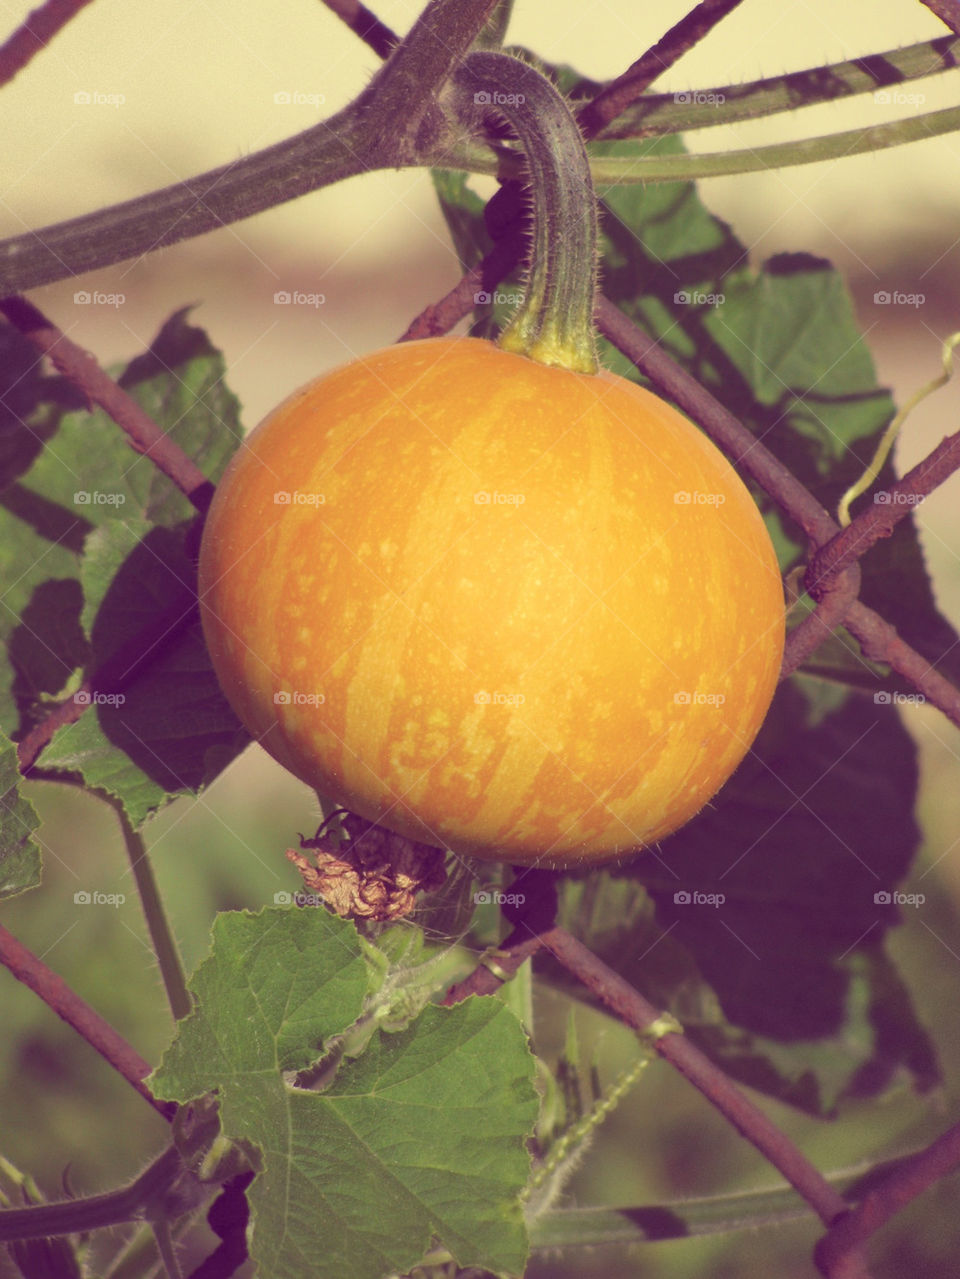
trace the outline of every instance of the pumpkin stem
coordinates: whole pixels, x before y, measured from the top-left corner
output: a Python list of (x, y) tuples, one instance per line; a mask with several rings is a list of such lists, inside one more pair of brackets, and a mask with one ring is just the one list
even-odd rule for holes
[(592, 374), (598, 370), (593, 319), (597, 245), (597, 211), (587, 155), (579, 128), (561, 93), (540, 71), (505, 53), (478, 51), (468, 55), (455, 75), (456, 86), (481, 110), (503, 116), (516, 132), (524, 149), (532, 201), (532, 253), (523, 301), (499, 337), (499, 346), (542, 362)]

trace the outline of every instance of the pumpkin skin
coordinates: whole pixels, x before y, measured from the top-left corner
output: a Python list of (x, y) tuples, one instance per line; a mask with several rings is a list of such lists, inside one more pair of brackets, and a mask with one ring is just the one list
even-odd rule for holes
[(216, 490), (200, 548), (199, 585), (204, 634), (223, 692), (248, 730), (277, 760), (327, 799), (405, 836), (481, 858), (554, 868), (599, 864), (634, 853), (684, 825), (716, 793), (746, 754), (765, 716), (777, 682), (784, 640), (784, 601), (776, 556), (758, 509), (728, 461), (698, 429), (655, 395), (606, 371), (590, 375), (542, 365), (475, 338), (438, 338), (392, 346), (328, 373), (289, 397), (244, 441)]

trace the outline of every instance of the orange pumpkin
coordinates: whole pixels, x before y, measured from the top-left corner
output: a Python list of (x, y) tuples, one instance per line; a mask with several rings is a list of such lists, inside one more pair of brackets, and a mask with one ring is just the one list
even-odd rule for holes
[(784, 638), (783, 593), (775, 553), (756, 505), (728, 462), (700, 431), (655, 395), (607, 372), (590, 375), (542, 365), (475, 338), (442, 338), (391, 346), (327, 374), (290, 396), (245, 440), (219, 485), (206, 524), (200, 558), (200, 596), (206, 641), (224, 693), (252, 736), (286, 767), (333, 802), (404, 835), (481, 858), (555, 868), (604, 863), (662, 839), (697, 813), (741, 762), (765, 717), (777, 680)]

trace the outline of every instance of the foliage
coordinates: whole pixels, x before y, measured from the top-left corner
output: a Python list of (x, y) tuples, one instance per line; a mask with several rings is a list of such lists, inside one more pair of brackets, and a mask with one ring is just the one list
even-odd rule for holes
[[(211, 949), (188, 983), (193, 1003), (149, 1078), (127, 1043), (3, 932), (3, 959), (168, 1117), (178, 1109), (172, 1149), (113, 1199), (115, 1223), (148, 1220), (158, 1243), (117, 1261), (113, 1279), (149, 1273), (157, 1257), (176, 1275), (171, 1239), (223, 1186), (250, 1204), (249, 1257), (256, 1272), (277, 1277), (452, 1273), (459, 1267), (519, 1276), (531, 1254), (780, 1223), (812, 1206), (827, 1223), (871, 1185), (869, 1178), (795, 1179), (793, 1188), (642, 1206), (571, 1208), (562, 1198), (599, 1125), (666, 1040), (682, 1038), (713, 1081), (720, 1110), (738, 1096), (731, 1080), (821, 1121), (888, 1104), (898, 1089), (925, 1095), (943, 1083), (938, 1037), (924, 1025), (892, 944), (920, 843), (917, 750), (897, 707), (916, 692), (891, 651), (866, 653), (842, 624), (782, 685), (756, 747), (711, 806), (662, 845), (610, 871), (488, 879), (489, 869), (460, 864), (411, 921), (386, 929), (339, 919), (319, 905), (224, 911), (213, 920)], [(203, 507), (118, 432), (115, 415), (85, 400), (83, 380), (43, 366), (29, 325), (1, 323), (0, 344), (0, 563), (5, 583), (0, 717), (3, 812), (0, 821), (0, 896), (13, 897), (41, 885), (38, 821), (17, 769), (101, 796), (120, 814), (128, 852), (146, 864), (146, 839), (160, 811), (176, 800), (200, 799), (249, 741), (220, 692), (204, 647), (196, 610), (196, 554)], [(679, 136), (618, 136), (674, 117), (670, 104), (647, 94), (588, 147), (600, 201), (600, 278), (607, 298), (740, 422), (829, 512), (864, 469), (895, 410), (857, 325), (844, 279), (829, 263), (802, 253), (776, 256), (754, 269), (733, 230), (708, 210), (691, 180), (611, 181), (635, 164), (685, 161)], [(520, 289), (526, 242), (524, 200), (509, 130), (488, 127), (472, 149), (418, 151), (423, 136), (444, 131), (423, 104), (383, 145), (400, 163), (427, 163), (465, 276), (479, 272), (471, 332), (491, 338), (510, 312), (485, 286)], [(214, 485), (244, 433), (222, 354), (181, 308), (161, 324), (150, 346), (110, 376)], [(959, 637), (937, 608), (912, 515), (882, 535), (863, 562), (861, 594), (941, 676), (960, 679)], [(533, 989), (626, 1021), (648, 1036), (614, 1085), (582, 1060), (573, 1029), (552, 1062), (538, 1040)], [(4, 1162), (4, 1214), (18, 1273), (80, 1274), (75, 1245), (49, 1241), (68, 1205), (48, 1205)], [(776, 495), (753, 484), (787, 578), (797, 587), (796, 626), (816, 605), (796, 584), (811, 551), (809, 532)], [(736, 94), (736, 111), (777, 110), (805, 85), (785, 77)], [(493, 154), (503, 169), (501, 192), (485, 206), (462, 169), (434, 167), (449, 153), (481, 172)], [(584, 942), (601, 963), (599, 979), (548, 944), (558, 928)], [(639, 1028), (611, 993), (619, 976), (660, 1015)], [(462, 14), (433, 86), (439, 90), (475, 34)], [(579, 103), (598, 89), (572, 69), (541, 65)], [(362, 101), (403, 99), (393, 59)], [(154, 938), (170, 936), (142, 866), (138, 882)], [(605, 339), (602, 362), (624, 376), (645, 380), (627, 354)], [(862, 91), (860, 62), (834, 67), (837, 93)], [(904, 77), (925, 66), (919, 46), (894, 60)], [(17, 1211), (44, 1225), (16, 1236)], [(216, 1115), (191, 1137), (185, 1115)], [(523, 944), (542, 943), (533, 973)], [(111, 1210), (81, 1198), (76, 1213)], [(888, 461), (877, 486), (897, 483)], [(61, 1235), (84, 1235), (81, 1215)], [(946, 64), (955, 42), (934, 50)]]

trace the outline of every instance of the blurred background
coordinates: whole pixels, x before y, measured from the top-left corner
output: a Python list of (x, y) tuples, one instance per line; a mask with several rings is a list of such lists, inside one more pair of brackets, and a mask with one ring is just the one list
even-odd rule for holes
[[(334, 113), (365, 85), (378, 63), (374, 55), (317, 0), (275, 0), (270, 6), (169, 0), (162, 6), (102, 0), (90, 6), (3, 93), (3, 146), (0, 155), (0, 236), (13, 235), (162, 187), (265, 147)], [(188, 305), (224, 356), (249, 429), (290, 390), (328, 368), (398, 338), (414, 315), (456, 283), (459, 268), (425, 172), (367, 174), (149, 258), (36, 290), (32, 298), (60, 327), (107, 365), (139, 354), (172, 310)], [(703, 201), (731, 224), (757, 266), (774, 252), (802, 250), (831, 259), (846, 275), (881, 378), (901, 401), (940, 371), (940, 343), (960, 326), (960, 135), (845, 160), (700, 183)], [(120, 1029), (147, 1059), (157, 1061), (172, 1028), (112, 812), (93, 798), (36, 782), (26, 788), (43, 819), (45, 886), (0, 908), (0, 919)], [(906, 720), (921, 751), (924, 849), (908, 890), (925, 892), (932, 906), (893, 932), (889, 946), (941, 1051), (948, 1087), (934, 1100), (903, 1094), (826, 1124), (762, 1103), (821, 1168), (835, 1168), (931, 1139), (956, 1111), (960, 1033), (954, 1011), (960, 976), (960, 857), (960, 734), (933, 710), (920, 707)], [(57, 1194), (64, 1166), (77, 1193), (92, 1193), (133, 1175), (165, 1139), (165, 1124), (28, 992), (0, 974), (0, 1152)], [(200, 800), (174, 803), (150, 824), (146, 837), (189, 971), (204, 957), (213, 911), (262, 905), (294, 882), (283, 849), (319, 823), (315, 798), (253, 747)], [(636, 1203), (775, 1183), (775, 1175), (678, 1076), (656, 1065), (603, 1129), (572, 1187), (576, 1203)], [(656, 85), (658, 92), (711, 87), (872, 53), (945, 34), (945, 28), (916, 0), (748, 0)], [(509, 38), (598, 79), (614, 77), (687, 11), (687, 2), (519, 0)], [(766, 1233), (644, 1246), (636, 1255), (537, 1261), (530, 1275), (809, 1276), (816, 1227), (808, 1222)], [(908, 86), (921, 100), (887, 106), (865, 97), (686, 136), (691, 152), (736, 149), (857, 127), (958, 103), (960, 69)], [(900, 1216), (883, 1238), (880, 1279), (912, 1266), (926, 1276), (956, 1275), (950, 1181)], [(917, 519), (940, 607), (960, 627), (957, 480), (919, 507)], [(958, 427), (959, 380), (924, 403), (910, 419), (896, 453), (902, 472)], [(579, 1016), (587, 1054), (599, 1053), (607, 1083), (636, 1049), (629, 1033), (586, 1010)], [(538, 1046), (548, 1059), (561, 1050), (565, 1010), (547, 994), (538, 1009)], [(400, 34), (408, 30), (420, 5), (383, 0), (374, 11)], [(126, 894), (121, 907), (77, 907), (72, 894), (83, 889)], [(33, 5), (8, 1), (2, 8), (0, 41), (17, 27)], [(273, 305), (280, 290), (324, 294), (318, 307)], [(878, 305), (874, 294), (897, 291), (924, 296), (916, 306)], [(76, 303), (77, 290), (123, 295), (118, 306)], [(278, 105), (276, 94), (290, 93), (301, 105)]]

